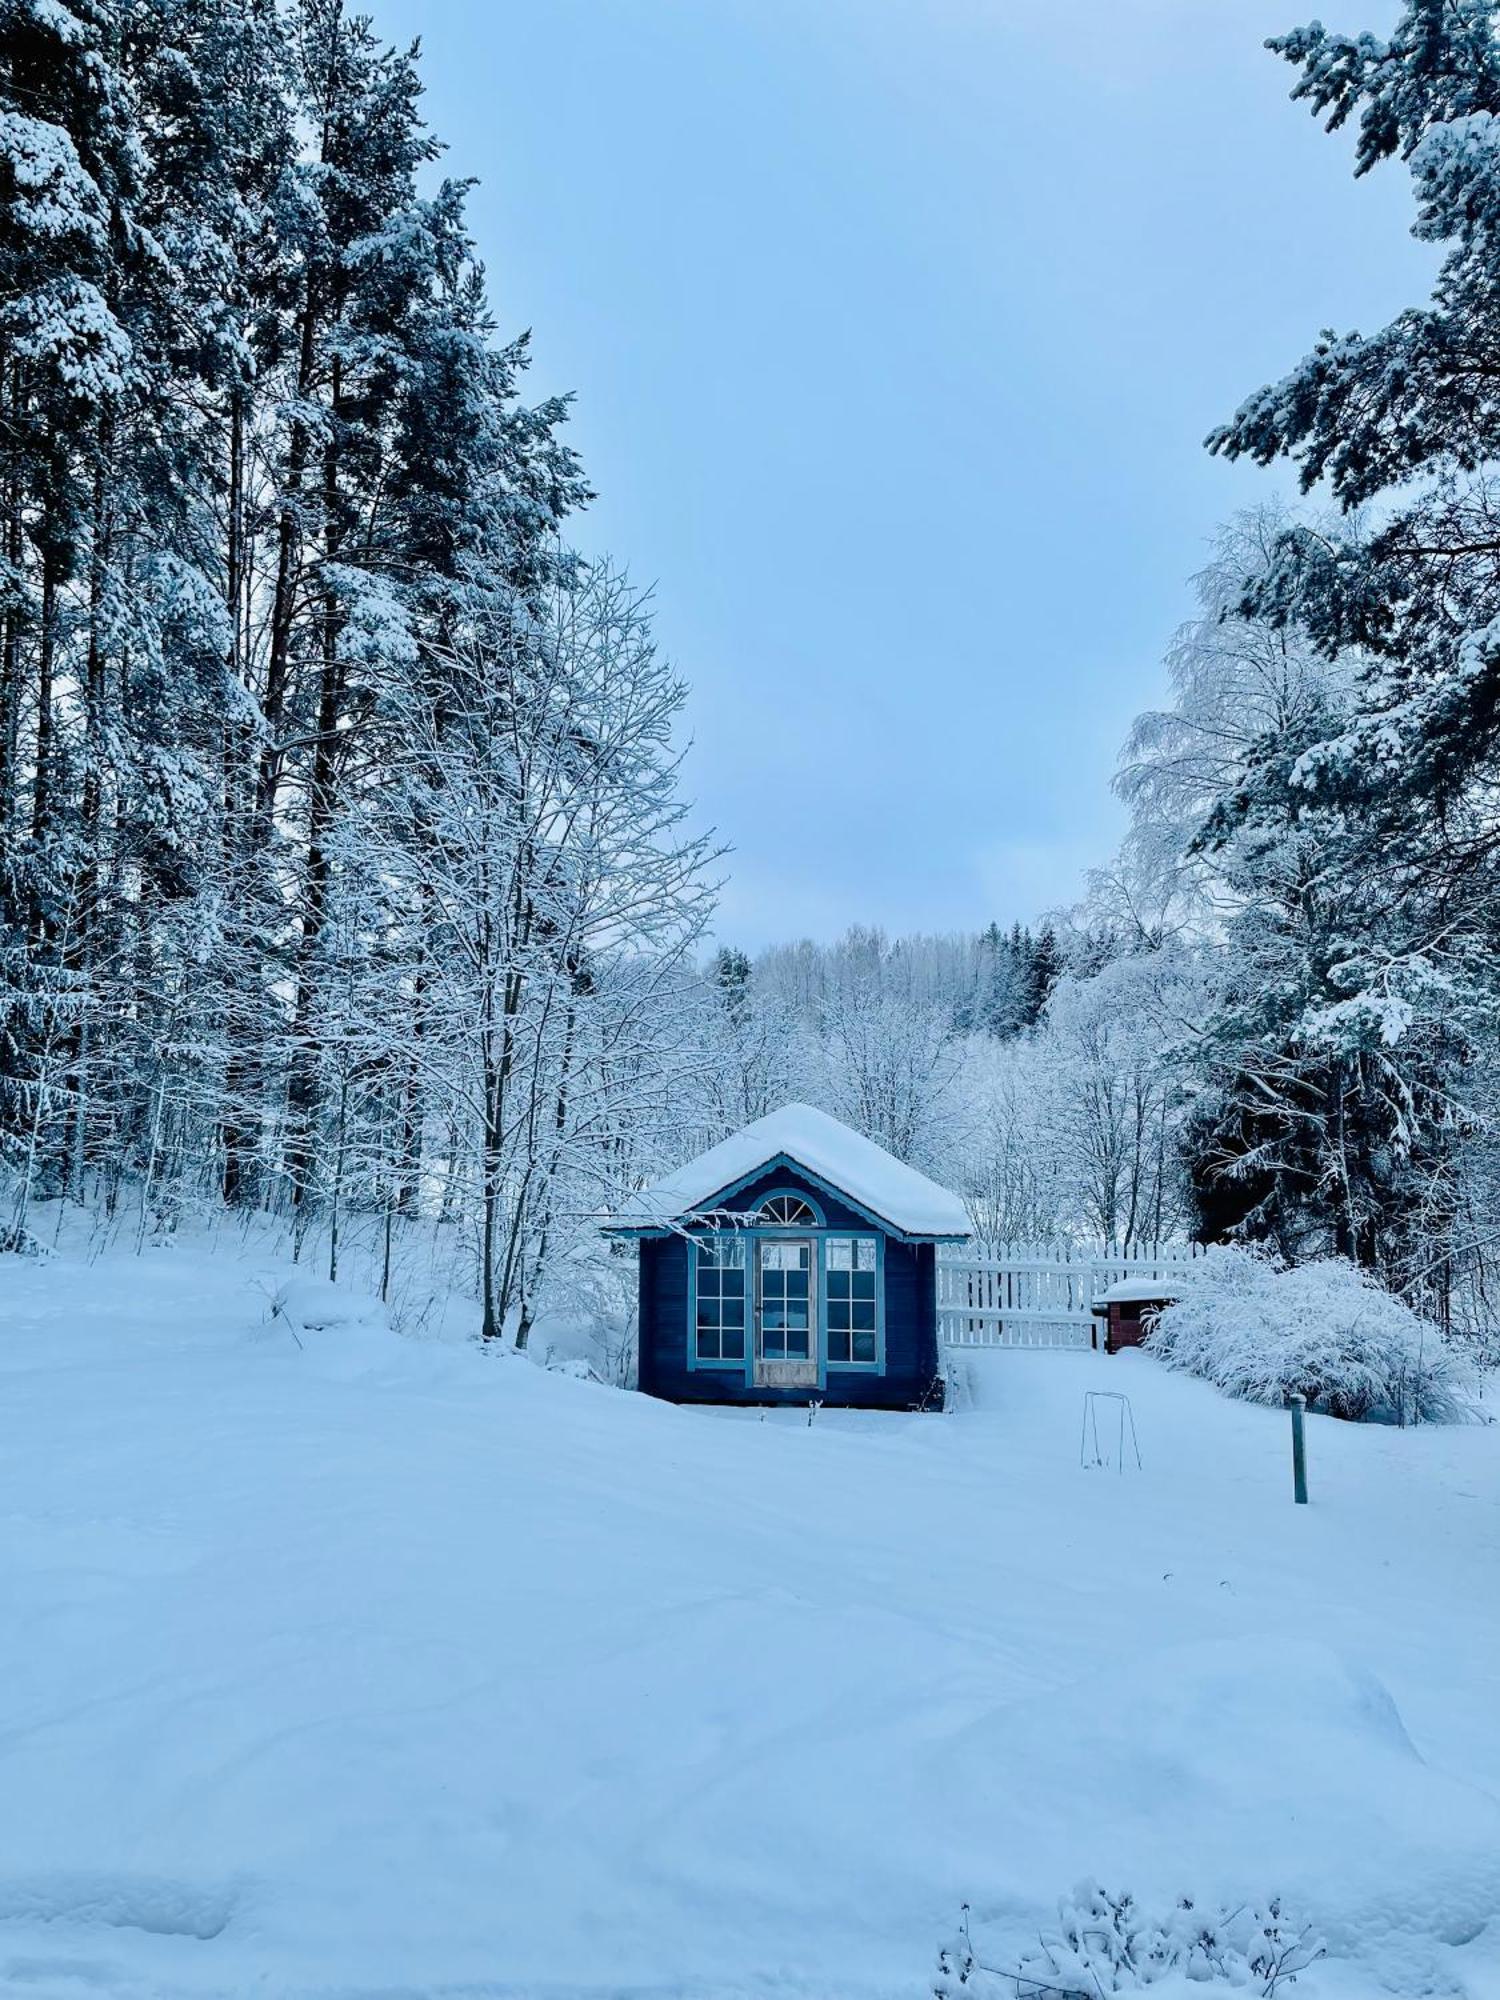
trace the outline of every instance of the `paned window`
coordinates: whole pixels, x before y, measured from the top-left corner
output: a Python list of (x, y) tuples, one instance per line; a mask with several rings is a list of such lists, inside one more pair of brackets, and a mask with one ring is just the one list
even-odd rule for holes
[(805, 1228), (817, 1226), (818, 1218), (809, 1204), (798, 1197), (790, 1195), (778, 1195), (770, 1198), (760, 1206), (756, 1217), (760, 1222), (778, 1227), (792, 1227)]
[(744, 1360), (746, 1319), (746, 1274), (745, 1238), (734, 1231), (710, 1233), (696, 1238), (696, 1359), (701, 1363), (738, 1363)]
[(830, 1236), (826, 1243), (826, 1265), (828, 1362), (832, 1363), (874, 1364), (877, 1358), (877, 1250), (874, 1238)]

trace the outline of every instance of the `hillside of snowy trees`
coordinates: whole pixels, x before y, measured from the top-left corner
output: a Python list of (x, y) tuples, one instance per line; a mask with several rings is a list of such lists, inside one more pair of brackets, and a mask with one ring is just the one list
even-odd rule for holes
[(653, 645), (649, 601), (617, 566), (573, 552), (568, 525), (591, 496), (558, 399), (527, 400), (527, 344), (497, 323), (465, 218), (465, 181), (438, 179), (416, 63), (338, 0), (5, 0), (0, 47), (0, 1237), (32, 1248), (68, 1204), (144, 1241), (205, 1214), (270, 1215), (329, 1276), (352, 1242), (379, 1272), (420, 1231), (495, 1335), (524, 1345), (536, 1319), (610, 1277), (595, 1225), (619, 1193), (789, 1097), (820, 1104), (964, 1194), (980, 1244), (1068, 1237), (1266, 1242), (1287, 1260), (1347, 1256), (1449, 1327), (1478, 1334), (1493, 1317), (1499, 1063), (1500, 552), (1490, 460), (1500, 338), (1500, 52), (1487, 9), (1415, 0), (1389, 46), (1309, 27), (1278, 44), (1315, 112), (1357, 126), (1359, 171), (1399, 156), (1412, 172), (1420, 233), (1445, 251), (1435, 296), (1372, 337), (1330, 336), (1209, 440), (1215, 452), (1294, 466), (1308, 498), (1227, 524), (1167, 658), (1170, 699), (1135, 723), (1116, 780), (1131, 815), (1127, 842), (1073, 910), (976, 912), (972, 935), (890, 938), (869, 927), (747, 955), (713, 932), (715, 882), (734, 862), (690, 829), (681, 754), (682, 681)]

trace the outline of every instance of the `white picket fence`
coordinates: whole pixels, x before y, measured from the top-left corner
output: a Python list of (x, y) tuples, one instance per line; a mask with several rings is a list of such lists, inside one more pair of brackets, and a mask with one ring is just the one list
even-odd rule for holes
[(1096, 1324), (1090, 1307), (1112, 1285), (1128, 1280), (1167, 1278), (1181, 1265), (1203, 1254), (1202, 1246), (1183, 1243), (1139, 1243), (1121, 1247), (1102, 1244), (1003, 1245), (995, 1256), (975, 1261), (960, 1252), (940, 1254), (937, 1265), (939, 1332), (944, 1344), (957, 1347), (1074, 1349), (1092, 1346)]

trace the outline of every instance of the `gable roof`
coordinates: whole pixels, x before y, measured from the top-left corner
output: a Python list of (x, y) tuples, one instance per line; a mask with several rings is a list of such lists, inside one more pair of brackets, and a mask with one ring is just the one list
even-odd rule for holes
[(713, 1202), (779, 1160), (785, 1160), (903, 1236), (961, 1238), (971, 1229), (960, 1199), (846, 1125), (810, 1105), (792, 1103), (757, 1120), (624, 1203), (606, 1227), (625, 1232), (663, 1228), (706, 1210)]

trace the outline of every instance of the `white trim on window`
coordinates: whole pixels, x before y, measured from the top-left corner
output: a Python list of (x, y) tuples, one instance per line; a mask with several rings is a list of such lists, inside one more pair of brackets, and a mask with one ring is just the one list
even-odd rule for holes
[(737, 1230), (709, 1231), (692, 1239), (687, 1360), (689, 1368), (744, 1370), (751, 1327), (749, 1270), (745, 1236)]
[(831, 1232), (824, 1239), (823, 1337), (827, 1369), (882, 1371), (885, 1363), (884, 1314), (884, 1239), (879, 1235)]

